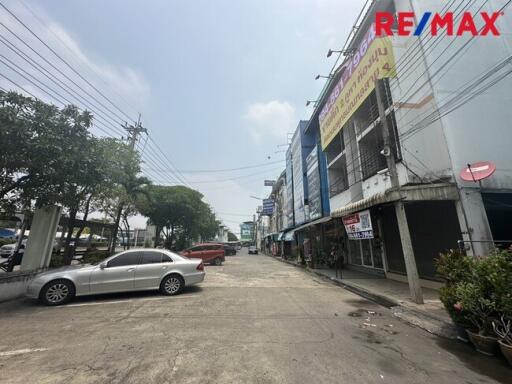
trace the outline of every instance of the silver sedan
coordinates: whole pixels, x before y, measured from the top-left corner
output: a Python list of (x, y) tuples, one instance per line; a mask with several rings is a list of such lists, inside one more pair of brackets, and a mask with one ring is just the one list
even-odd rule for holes
[(125, 251), (110, 257), (96, 265), (70, 266), (44, 272), (37, 275), (31, 282), (27, 290), (27, 297), (38, 299), (48, 305), (60, 305), (68, 302), (76, 296), (132, 291), (159, 289), (163, 295), (176, 295), (186, 286), (202, 282), (205, 275), (203, 262), (198, 259), (190, 259), (162, 249), (138, 249)]

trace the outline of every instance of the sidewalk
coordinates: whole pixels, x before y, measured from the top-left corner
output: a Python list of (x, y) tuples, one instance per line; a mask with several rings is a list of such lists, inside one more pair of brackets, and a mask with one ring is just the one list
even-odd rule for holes
[(336, 277), (336, 271), (331, 269), (313, 269), (300, 265), (295, 262), (277, 257), (275, 259), (306, 270), (321, 277), (326, 278), (348, 290), (378, 303), (389, 308), (395, 316), (408, 323), (421, 328), (433, 334), (449, 338), (456, 338), (456, 332), (452, 322), (439, 299), (439, 294), (437, 290), (422, 287), (424, 298), (424, 304), (416, 304), (411, 301), (408, 284), (378, 276), (357, 271), (344, 269), (341, 276)]

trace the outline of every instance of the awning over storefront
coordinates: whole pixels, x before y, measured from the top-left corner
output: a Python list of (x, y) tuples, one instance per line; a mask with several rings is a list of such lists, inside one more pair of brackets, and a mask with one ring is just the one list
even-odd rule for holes
[(330, 221), (333, 218), (329, 216), (325, 217), (323, 217), (318, 219), (302, 225), (296, 228), (295, 227), (295, 231), (298, 231), (314, 225), (315, 225)]
[(284, 237), (285, 232), (280, 232), (277, 239), (278, 241), (282, 241)]
[[(349, 204), (337, 209), (331, 213), (331, 217), (340, 217), (356, 212), (363, 210), (374, 205), (385, 203), (391, 201), (395, 201), (388, 198), (391, 194), (387, 194), (384, 192), (382, 192)], [(396, 199), (398, 199), (398, 194), (396, 194)]]
[(270, 240), (274, 241), (278, 241), (278, 239), (279, 233), (272, 233), (270, 234), (266, 234), (268, 235), (264, 236)]
[(295, 231), (294, 230), (290, 230), (292, 231), (285, 232), (283, 238), (284, 241), (293, 241), (294, 239), (294, 235)]
[(400, 200), (407, 201), (425, 201), (448, 200), (458, 200), (458, 193), (456, 187), (452, 184), (440, 183), (438, 184), (415, 186), (408, 186), (402, 187), (400, 192), (396, 189), (378, 193), (371, 196), (349, 204), (335, 210), (331, 214), (332, 217), (340, 217), (366, 209), (372, 206)]

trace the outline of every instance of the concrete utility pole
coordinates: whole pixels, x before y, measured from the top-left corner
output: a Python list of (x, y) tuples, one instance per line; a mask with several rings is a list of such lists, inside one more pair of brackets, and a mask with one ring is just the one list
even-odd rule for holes
[(140, 113), (139, 116), (137, 123), (134, 125), (129, 125), (125, 122), (124, 126), (123, 127), (128, 133), (128, 140), (132, 149), (134, 148), (139, 136), (142, 132), (147, 134), (147, 129), (143, 127), (142, 126), (140, 119)]
[[(122, 127), (128, 132), (128, 141), (131, 148), (134, 149), (139, 136), (142, 132), (147, 134), (147, 129), (143, 127), (140, 120), (141, 117), (139, 113), (138, 122), (134, 125), (125, 123)], [(116, 246), (117, 240), (117, 235), (122, 211), (125, 203), (121, 202), (118, 207), (116, 214), (116, 219), (114, 225), (115, 225), (109, 249), (109, 253), (111, 254), (115, 253)], [(129, 233), (128, 235), (128, 245), (129, 243)]]
[(418, 304), (423, 304), (423, 296), (418, 273), (406, 214), (405, 207), (401, 199), (400, 186), (393, 150), (391, 144), (389, 133), (389, 127), (386, 115), (381, 87), (384, 88), (385, 84), (383, 79), (378, 79), (375, 85), (376, 95), (380, 120), (382, 127), (383, 140), (384, 144), (383, 153), (386, 158), (388, 171), (390, 175), (391, 185), (398, 190), (400, 199), (394, 204), (399, 230), (406, 269), (407, 277), (412, 300)]

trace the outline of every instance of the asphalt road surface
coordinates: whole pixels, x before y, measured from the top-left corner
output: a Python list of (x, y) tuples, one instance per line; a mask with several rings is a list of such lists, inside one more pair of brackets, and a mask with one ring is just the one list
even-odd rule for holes
[(502, 359), (482, 356), (460, 342), (444, 340), (401, 322), (390, 314), (389, 310), (300, 270), (263, 255), (247, 255), (245, 248), (238, 256), (228, 257), (223, 267), (207, 267), (207, 276), (204, 283), (175, 297), (163, 297), (156, 293), (138, 293), (81, 298), (64, 307), (45, 307), (31, 301), (23, 300), (0, 304), (0, 383), (202, 383), (451, 383), (512, 383), (512, 371)]

